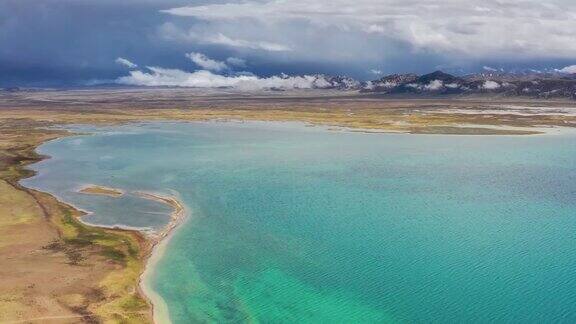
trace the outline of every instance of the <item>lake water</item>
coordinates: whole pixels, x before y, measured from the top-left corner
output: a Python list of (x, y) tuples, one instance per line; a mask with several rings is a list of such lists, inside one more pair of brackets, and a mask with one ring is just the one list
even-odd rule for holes
[(178, 195), (191, 210), (191, 216), (176, 232), (149, 283), (167, 303), (172, 322), (272, 323), (491, 322), (576, 322), (576, 137), (569, 135), (516, 137), (506, 136), (444, 136), (373, 134), (332, 131), (288, 123), (209, 123), (148, 123), (110, 127), (79, 126), (73, 129), (91, 133), (52, 141), (41, 146), (38, 151), (54, 157), (32, 166), (39, 175), (23, 181), (24, 185), (49, 192), (93, 214), (84, 218), (88, 223), (158, 229), (168, 221), (166, 206), (131, 195), (120, 198), (84, 195), (75, 192), (82, 185), (89, 184)]

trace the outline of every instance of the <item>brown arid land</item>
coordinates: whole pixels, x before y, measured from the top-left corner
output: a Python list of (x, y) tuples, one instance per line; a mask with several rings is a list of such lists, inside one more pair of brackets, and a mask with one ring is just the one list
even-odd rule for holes
[[(311, 124), (343, 127), (351, 130), (414, 133), (418, 134), (515, 135), (537, 134), (558, 127), (576, 127), (576, 103), (568, 101), (537, 101), (500, 98), (475, 98), (385, 99), (369, 95), (325, 91), (321, 92), (259, 93), (254, 94), (202, 92), (188, 89), (103, 89), (99, 90), (0, 92), (0, 323), (143, 323), (152, 321), (151, 305), (139, 289), (139, 280), (155, 240), (133, 231), (97, 228), (85, 225), (78, 220), (82, 213), (47, 194), (22, 187), (18, 180), (34, 175), (25, 166), (45, 158), (34, 152), (45, 141), (72, 134), (53, 126), (76, 124), (113, 124), (142, 121), (179, 120), (184, 121), (225, 120), (297, 121)], [(159, 199), (179, 210), (177, 200), (147, 195), (149, 199)]]
[(62, 132), (36, 128), (42, 124), (25, 120), (2, 120), (0, 128), (0, 323), (72, 323), (125, 322), (140, 323), (148, 321), (151, 317), (149, 305), (136, 289), (140, 274), (144, 266), (144, 258), (149, 250), (149, 244), (142, 235), (134, 232), (96, 228), (83, 225), (78, 219), (81, 213), (44, 193), (24, 188), (17, 181), (32, 174), (24, 168), (29, 164), (44, 158), (34, 153), (34, 148), (43, 142), (66, 134)]

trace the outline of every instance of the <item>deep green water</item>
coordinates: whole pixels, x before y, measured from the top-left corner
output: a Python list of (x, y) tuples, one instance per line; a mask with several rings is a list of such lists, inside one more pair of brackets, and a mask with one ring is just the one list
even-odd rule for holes
[(35, 165), (40, 175), (22, 182), (28, 186), (48, 191), (80, 207), (94, 212), (86, 221), (102, 224), (157, 228), (167, 222), (166, 207), (131, 196), (120, 199), (82, 195), (73, 192), (81, 184), (92, 183), (126, 189), (178, 193), (192, 211), (191, 217), (175, 234), (153, 278), (153, 286), (167, 302), (173, 323), (216, 322), (307, 323), (435, 322), (440, 323), (485, 322), (576, 322), (576, 137), (567, 135), (520, 137), (490, 136), (436, 136), (369, 134), (330, 131), (290, 124), (242, 123), (153, 123), (109, 128), (79, 127), (84, 131), (95, 131), (94, 135), (67, 138), (44, 144), (38, 151), (55, 157)]

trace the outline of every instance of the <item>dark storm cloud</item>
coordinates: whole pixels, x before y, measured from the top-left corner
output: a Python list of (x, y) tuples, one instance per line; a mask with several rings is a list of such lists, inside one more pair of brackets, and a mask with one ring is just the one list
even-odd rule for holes
[[(280, 73), (299, 74), (323, 73), (351, 75), (357, 77), (374, 77), (371, 71), (394, 72), (425, 72), (438, 68), (454, 72), (467, 72), (487, 66), (502, 68), (559, 68), (576, 63), (576, 4), (567, 0), (538, 1), (534, 0), (360, 0), (356, 1), (338, 0), (243, 1), (113, 0), (1, 0), (0, 5), (0, 86), (17, 84), (36, 85), (76, 84), (97, 80), (114, 80), (129, 73), (130, 65), (118, 58), (128, 60), (142, 69), (151, 66), (192, 72), (202, 68), (185, 56), (190, 53), (199, 53), (215, 61), (243, 61), (242, 70), (262, 76), (272, 76)], [(229, 73), (231, 69), (221, 69), (221, 73)]]
[(101, 79), (115, 78), (122, 73), (122, 67), (114, 63), (117, 57), (124, 56), (150, 63), (163, 60), (169, 61), (183, 54), (172, 52), (181, 45), (155, 46), (153, 36), (158, 25), (162, 24), (167, 17), (158, 11), (168, 5), (183, 4), (177, 1), (127, 1), (93, 0), (89, 1), (67, 0), (0, 0), (0, 73), (3, 83), (14, 82), (44, 82), (63, 83), (92, 78)]

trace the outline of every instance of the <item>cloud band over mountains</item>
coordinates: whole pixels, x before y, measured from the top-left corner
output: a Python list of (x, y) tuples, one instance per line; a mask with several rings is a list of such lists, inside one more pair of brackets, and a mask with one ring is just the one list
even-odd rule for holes
[[(130, 68), (129, 74), (118, 78), (114, 81), (119, 84), (141, 86), (160, 86), (206, 88), (231, 88), (250, 91), (268, 89), (301, 89), (322, 88), (330, 86), (322, 76), (315, 75), (289, 76), (285, 75), (266, 77), (259, 77), (247, 72), (232, 72), (232, 69), (224, 62), (214, 60), (201, 53), (188, 53), (185, 56), (191, 59), (192, 62), (202, 69), (193, 72), (189, 72), (182, 70), (148, 66), (144, 69), (133, 69), (137, 65), (125, 59), (117, 59), (118, 62), (125, 65)], [(234, 58), (229, 58), (227, 62), (238, 65), (244, 62)], [(223, 71), (229, 71), (229, 74), (216, 74)]]

